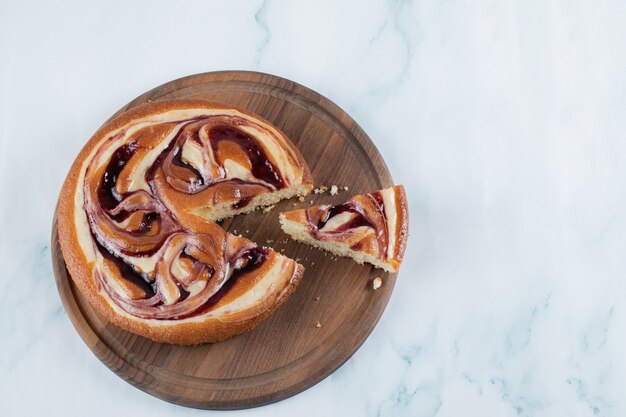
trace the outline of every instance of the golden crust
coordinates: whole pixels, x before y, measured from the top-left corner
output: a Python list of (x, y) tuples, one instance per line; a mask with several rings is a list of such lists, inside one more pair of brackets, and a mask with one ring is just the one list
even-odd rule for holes
[(408, 204), (405, 190), (403, 185), (394, 186), (396, 202), (396, 216), (397, 214), (396, 226), (395, 259), (397, 263), (394, 269), (398, 270), (403, 259), (408, 239), (409, 221), (408, 208)]
[[(200, 100), (169, 100), (149, 103), (120, 114), (104, 124), (92, 137), (83, 148), (72, 165), (61, 190), (57, 212), (59, 240), (63, 256), (68, 270), (73, 281), (97, 312), (113, 323), (124, 329), (159, 342), (189, 345), (220, 341), (249, 330), (269, 316), (296, 288), (304, 273), (304, 267), (292, 261), (293, 265), (292, 274), (288, 284), (276, 298), (268, 301), (263, 310), (254, 316), (237, 320), (224, 321), (214, 317), (203, 319), (201, 315), (195, 320), (164, 320), (155, 326), (144, 320), (119, 314), (111, 305), (109, 301), (101, 295), (96, 281), (93, 276), (93, 263), (88, 260), (79, 243), (75, 220), (75, 195), (81, 173), (82, 165), (93, 149), (108, 133), (121, 128), (132, 120), (153, 114), (175, 109), (201, 108), (208, 109), (234, 109), (271, 126), (271, 124), (258, 116), (237, 108)], [(292, 147), (303, 173), (303, 183), (313, 185), (313, 180), (310, 171), (301, 154), (285, 136), (286, 144)]]

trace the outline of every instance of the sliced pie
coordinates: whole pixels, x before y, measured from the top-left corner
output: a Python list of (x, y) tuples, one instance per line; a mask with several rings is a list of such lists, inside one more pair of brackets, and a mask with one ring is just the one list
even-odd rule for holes
[(155, 101), (126, 112), (104, 124), (84, 147), (73, 164), (61, 191), (58, 212), (59, 239), (66, 264), (73, 281), (98, 312), (118, 326), (156, 341), (180, 344), (195, 344), (221, 340), (252, 328), (278, 307), (296, 287), (305, 270), (300, 264), (270, 249), (262, 249), (249, 240), (229, 234), (213, 221), (277, 202), (281, 199), (309, 193), (312, 187), (312, 178), (306, 163), (291, 141), (273, 125), (257, 116), (232, 107), (196, 100)]
[(366, 262), (390, 272), (397, 272), (402, 261), (408, 236), (408, 207), (403, 186), (395, 186), (378, 191), (356, 196), (341, 205), (317, 205), (309, 208), (280, 213), (281, 228), (295, 240), (310, 244), (338, 255), (351, 257), (359, 263)]

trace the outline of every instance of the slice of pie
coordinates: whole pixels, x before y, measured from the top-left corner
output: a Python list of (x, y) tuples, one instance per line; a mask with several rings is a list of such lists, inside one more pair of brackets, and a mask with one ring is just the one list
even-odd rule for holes
[(351, 257), (360, 264), (366, 262), (390, 272), (397, 272), (402, 261), (408, 236), (408, 207), (403, 186), (395, 186), (356, 197), (340, 205), (321, 205), (280, 213), (281, 228), (294, 239), (320, 248), (341, 256)]
[(77, 286), (97, 311), (119, 327), (157, 341), (180, 344), (196, 344), (221, 340), (250, 329), (267, 317), (294, 291), (304, 272), (301, 264), (270, 249), (262, 249), (249, 240), (227, 233), (215, 221), (290, 197), (309, 193), (313, 184), (309, 168), (291, 141), (273, 125), (257, 116), (229, 106), (196, 100), (173, 100), (153, 102), (128, 111), (104, 124), (83, 148), (70, 170), (60, 195), (58, 213), (59, 240), (69, 273)]

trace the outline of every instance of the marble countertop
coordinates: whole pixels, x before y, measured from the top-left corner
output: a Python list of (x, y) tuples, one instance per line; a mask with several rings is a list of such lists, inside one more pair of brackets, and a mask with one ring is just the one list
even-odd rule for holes
[(320, 384), (286, 401), (248, 411), (228, 412), (229, 416), (621, 416), (626, 415), (626, 276), (626, 3), (619, 1), (586, 2), (579, 0), (531, 1), (286, 1), (178, 2), (160, 1), (38, 2), (31, 0), (0, 1), (0, 274), (0, 416), (216, 415), (169, 404), (133, 388), (100, 363), (75, 332), (60, 302), (52, 275), (49, 240), (52, 214), (59, 189), (71, 161), (100, 123), (130, 99), (159, 84), (188, 74), (225, 69), (247, 69), (272, 73), (297, 81), (329, 97), (353, 116), (375, 142), (397, 182), (405, 184), (410, 202), (411, 233), (407, 255), (391, 301), (377, 328), (353, 358)]

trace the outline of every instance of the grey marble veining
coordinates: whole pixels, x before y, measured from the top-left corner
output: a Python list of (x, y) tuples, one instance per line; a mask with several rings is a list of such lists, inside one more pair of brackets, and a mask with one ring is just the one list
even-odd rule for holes
[(626, 3), (619, 1), (584, 2), (579, 0), (531, 1), (326, 1), (174, 2), (158, 1), (46, 2), (8, 0), (0, 2), (0, 293), (0, 416), (126, 414), (137, 416), (217, 414), (170, 405), (145, 394), (118, 378), (96, 359), (75, 332), (59, 300), (51, 271), (49, 240), (52, 212), (67, 169), (84, 142), (110, 114), (134, 97), (159, 84), (184, 75), (220, 69), (250, 69), (281, 75), (317, 90), (348, 111), (369, 134), (387, 162), (396, 182), (405, 184), (410, 202), (411, 234), (408, 253), (389, 306), (372, 335), (350, 361), (317, 386), (278, 404), (229, 415), (470, 416), (625, 416), (626, 336), (626, 117)]

